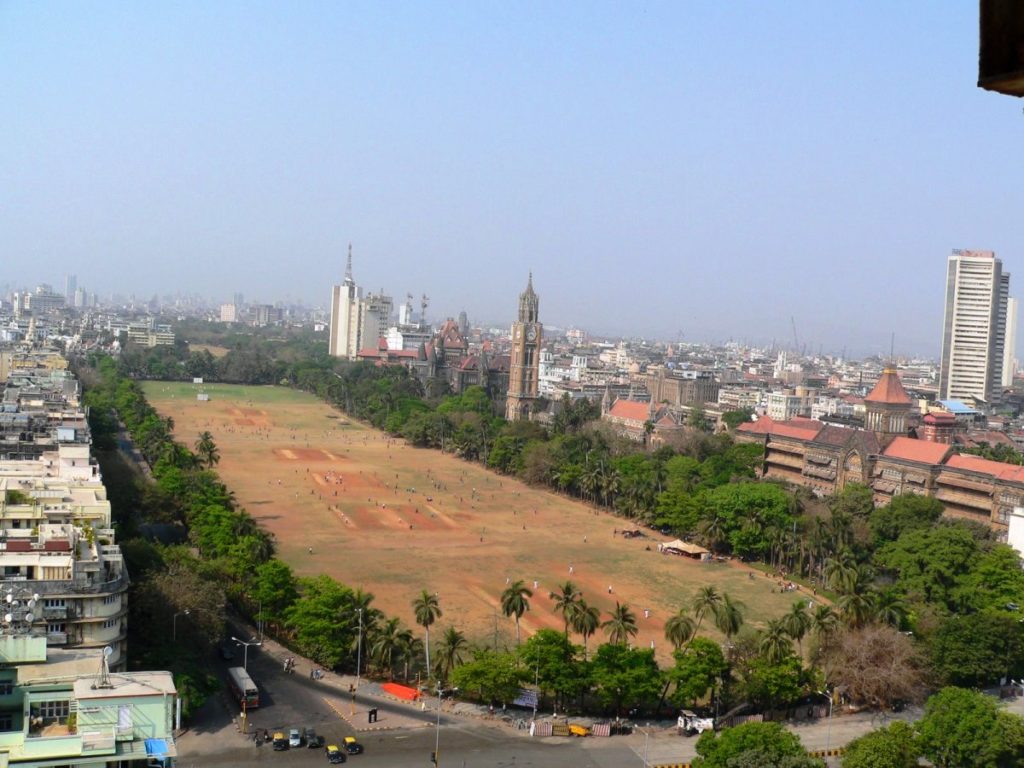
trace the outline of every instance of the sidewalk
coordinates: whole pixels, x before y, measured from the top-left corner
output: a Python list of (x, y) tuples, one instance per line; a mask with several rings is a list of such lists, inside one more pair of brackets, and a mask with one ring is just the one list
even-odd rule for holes
[[(324, 691), (341, 700), (325, 697), (325, 701), (332, 710), (358, 732), (422, 727), (426, 725), (420, 706), (385, 695), (378, 683), (361, 679), (355, 696), (350, 698), (350, 691), (354, 689), (357, 681), (355, 675), (343, 675), (322, 669), (322, 676), (316, 682), (329, 690)], [(263, 636), (262, 649), (264, 654), (274, 659), (283, 667), (285, 658), (291, 657), (296, 660), (296, 674), (309, 675), (310, 670), (321, 668), (310, 661), (299, 656), (268, 636)], [(369, 709), (378, 708), (377, 723), (369, 723)], [(386, 705), (387, 711), (381, 711)], [(401, 711), (409, 712), (407, 716)]]

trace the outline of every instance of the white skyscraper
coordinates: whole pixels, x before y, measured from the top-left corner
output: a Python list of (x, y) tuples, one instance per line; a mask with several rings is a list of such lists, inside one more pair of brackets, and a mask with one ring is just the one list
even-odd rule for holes
[(360, 307), (360, 290), (355, 284), (352, 273), (352, 248), (350, 243), (348, 253), (345, 277), (342, 284), (333, 286), (332, 291), (329, 354), (333, 356), (354, 359), (359, 349), (361, 316)]
[(946, 301), (939, 388), (939, 399), (972, 399), (990, 402), (999, 397), (1003, 381), (1004, 352), (1006, 345), (1010, 274), (1002, 272), (1002, 262), (990, 251), (954, 250), (948, 259)]

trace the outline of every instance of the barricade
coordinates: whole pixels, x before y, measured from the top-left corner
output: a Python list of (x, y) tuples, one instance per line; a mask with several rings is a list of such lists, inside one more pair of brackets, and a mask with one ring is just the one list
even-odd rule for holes
[(541, 737), (552, 736), (552, 723), (549, 721), (541, 721), (536, 723), (534, 732), (534, 736)]
[(609, 737), (611, 734), (611, 723), (597, 723), (592, 728), (592, 736), (598, 736)]
[(554, 723), (552, 726), (552, 730), (551, 735), (556, 736), (569, 736), (570, 732), (569, 723)]
[(420, 695), (418, 690), (410, 687), (395, 683), (388, 682), (381, 685), (382, 690), (387, 694), (406, 701), (416, 701)]

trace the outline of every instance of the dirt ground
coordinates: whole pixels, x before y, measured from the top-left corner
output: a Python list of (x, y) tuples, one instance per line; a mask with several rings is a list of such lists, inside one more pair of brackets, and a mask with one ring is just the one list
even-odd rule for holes
[[(654, 645), (662, 661), (671, 651), (663, 636), (663, 623), (705, 584), (714, 584), (744, 604), (747, 620), (756, 626), (784, 612), (805, 593), (782, 593), (774, 580), (736, 563), (705, 563), (657, 553), (657, 538), (624, 539), (620, 534), (627, 522), (586, 505), (496, 474), (436, 450), (416, 449), (345, 417), (312, 396), (283, 388), (151, 383), (144, 385), (148, 399), (163, 415), (174, 418), (176, 437), (190, 446), (204, 429), (212, 433), (222, 456), (217, 471), (245, 509), (275, 538), (279, 556), (303, 576), (325, 573), (375, 594), (375, 605), (414, 627), (411, 601), (423, 588), (438, 594), (443, 613), (435, 629), (454, 625), (480, 644), (513, 642), (514, 623), (500, 614), (500, 595), (510, 580), (522, 579), (535, 593), (521, 622), (524, 634), (543, 628), (563, 628), (548, 593), (571, 577), (589, 602), (607, 612), (618, 600), (631, 605), (641, 630), (635, 641), (639, 647)], [(199, 390), (211, 395), (206, 403), (195, 399)]]

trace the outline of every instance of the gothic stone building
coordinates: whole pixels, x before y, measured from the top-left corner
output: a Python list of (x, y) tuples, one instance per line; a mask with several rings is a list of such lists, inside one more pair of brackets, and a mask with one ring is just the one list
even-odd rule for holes
[(949, 443), (915, 439), (905, 434), (912, 403), (893, 369), (887, 369), (872, 392), (865, 399), (867, 429), (840, 427), (805, 418), (776, 421), (765, 416), (737, 428), (736, 435), (738, 441), (764, 444), (763, 476), (777, 478), (809, 488), (821, 495), (837, 494), (849, 482), (864, 484), (872, 489), (876, 506), (887, 504), (895, 495), (911, 493), (933, 497), (943, 503), (946, 515), (983, 522), (1005, 531), (1013, 508), (1024, 503), (1024, 468), (968, 455), (957, 455)]

